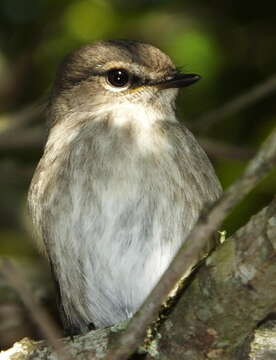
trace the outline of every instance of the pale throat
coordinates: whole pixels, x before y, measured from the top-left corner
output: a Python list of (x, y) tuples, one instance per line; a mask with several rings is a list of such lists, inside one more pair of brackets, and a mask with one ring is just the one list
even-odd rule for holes
[(110, 116), (114, 125), (119, 127), (124, 126), (130, 123), (134, 124), (138, 127), (145, 128), (143, 129), (149, 128), (155, 123), (159, 121), (166, 121), (177, 122), (174, 110), (172, 106), (168, 104), (162, 104), (162, 103), (158, 106), (155, 104), (151, 104), (140, 102), (135, 103), (133, 102), (124, 102), (122, 103), (104, 104), (100, 106), (96, 107), (93, 113), (97, 121), (101, 121), (106, 115)]
[(163, 122), (169, 122), (176, 123), (177, 120), (173, 106), (168, 102), (160, 103), (160, 105), (152, 104), (128, 102), (123, 103), (103, 104), (93, 107), (93, 110), (74, 112), (74, 111), (69, 114), (65, 121), (58, 123), (51, 129), (46, 148), (52, 147), (52, 154), (56, 154), (67, 144), (72, 143), (79, 133), (80, 128), (76, 126), (76, 122), (90, 122), (91, 133), (93, 133), (93, 124), (109, 119), (109, 126), (113, 127), (116, 132), (127, 128), (131, 128), (133, 134), (136, 142), (141, 152), (158, 152), (163, 148), (169, 146), (165, 135), (159, 130)]
[(141, 152), (158, 152), (163, 148), (169, 146), (167, 139), (163, 132), (160, 131), (160, 127), (162, 126), (162, 122), (169, 122), (176, 123), (177, 121), (173, 107), (166, 104), (166, 108), (140, 103), (127, 103), (105, 105), (95, 111), (95, 121), (101, 121), (106, 118), (107, 115), (110, 120), (110, 126), (112, 126), (119, 131), (125, 128), (131, 128), (136, 142)]

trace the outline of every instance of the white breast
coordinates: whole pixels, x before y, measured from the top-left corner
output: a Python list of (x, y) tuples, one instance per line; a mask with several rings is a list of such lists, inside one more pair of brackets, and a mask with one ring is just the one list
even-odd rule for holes
[[(60, 286), (64, 309), (71, 323), (85, 330), (89, 322), (93, 322), (98, 328), (122, 321), (135, 312), (161, 276), (197, 218), (199, 211), (206, 199), (214, 199), (217, 192), (212, 193), (204, 170), (210, 173), (210, 181), (216, 181), (210, 165), (201, 166), (201, 148), (191, 140), (195, 154), (190, 154), (181, 129), (176, 124), (170, 134), (160, 130), (160, 112), (153, 109), (147, 111), (139, 105), (121, 105), (98, 110), (92, 115), (83, 112), (77, 119), (72, 115), (65, 121), (58, 124), (52, 129), (41, 164), (42, 167), (30, 194), (30, 203), (36, 218), (36, 224), (38, 231), (48, 244), (50, 254)], [(169, 123), (175, 124), (176, 120), (172, 112)], [(109, 121), (106, 125), (100, 122), (108, 117)], [(183, 156), (183, 161), (176, 156), (176, 151)], [(130, 136), (126, 130), (131, 127)], [(78, 121), (82, 126), (75, 126)], [(187, 180), (192, 184), (187, 187)]]

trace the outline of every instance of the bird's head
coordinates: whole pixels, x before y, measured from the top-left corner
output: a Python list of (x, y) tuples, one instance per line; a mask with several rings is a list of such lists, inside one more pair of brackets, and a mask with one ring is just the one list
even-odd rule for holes
[(68, 55), (59, 68), (53, 90), (52, 103), (55, 114), (66, 112), (79, 112), (92, 113), (96, 110), (131, 104), (149, 105), (164, 108), (173, 106), (178, 88), (189, 86), (200, 79), (200, 75), (181, 73), (175, 66), (169, 57), (157, 48), (151, 45), (139, 42), (126, 40), (114, 40), (112, 41), (101, 41), (81, 48)]

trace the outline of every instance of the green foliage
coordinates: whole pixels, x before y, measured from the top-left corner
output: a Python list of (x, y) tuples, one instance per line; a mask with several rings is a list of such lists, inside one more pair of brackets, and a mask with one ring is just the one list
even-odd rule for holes
[(78, 42), (90, 42), (97, 39), (101, 39), (106, 37), (106, 35), (111, 34), (119, 20), (117, 15), (110, 3), (103, 1), (96, 1), (82, 0), (77, 2), (73, 2), (65, 11), (63, 17), (64, 31), (71, 35)]
[(219, 46), (216, 42), (215, 37), (206, 31), (197, 29), (191, 29), (191, 30), (180, 32), (172, 38), (168, 47), (168, 52), (172, 54), (174, 59), (177, 64), (183, 64), (184, 70), (201, 74), (208, 79), (215, 77), (220, 68), (221, 62), (221, 58)]

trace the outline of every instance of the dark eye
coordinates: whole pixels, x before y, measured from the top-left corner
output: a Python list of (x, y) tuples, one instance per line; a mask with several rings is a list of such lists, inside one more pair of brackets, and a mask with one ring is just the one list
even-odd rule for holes
[(128, 72), (124, 69), (112, 69), (107, 72), (107, 79), (110, 84), (115, 87), (123, 87), (128, 84), (130, 77)]

